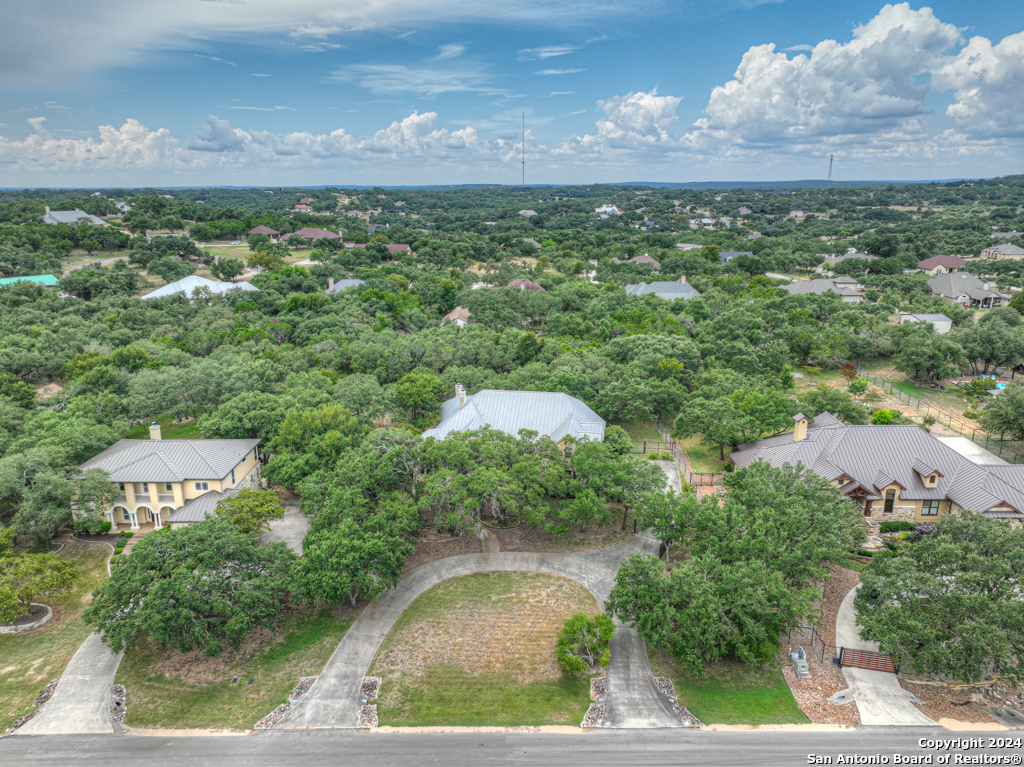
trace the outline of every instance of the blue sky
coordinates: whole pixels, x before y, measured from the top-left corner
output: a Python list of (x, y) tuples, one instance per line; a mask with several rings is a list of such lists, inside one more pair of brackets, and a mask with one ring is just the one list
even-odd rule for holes
[(10, 185), (517, 183), (521, 113), (527, 114), (528, 182), (751, 180), (821, 177), (836, 153), (836, 177), (912, 179), (999, 175), (1023, 171), (1019, 105), (1024, 86), (1024, 5), (988, 0), (887, 6), (876, 1), (726, 0), (714, 4), (644, 0), (631, 3), (494, 0), (322, 0), (308, 6), (271, 0), (54, 0), (48, 13), (12, 0), (0, 0), (8, 28), (0, 58), (0, 173)]

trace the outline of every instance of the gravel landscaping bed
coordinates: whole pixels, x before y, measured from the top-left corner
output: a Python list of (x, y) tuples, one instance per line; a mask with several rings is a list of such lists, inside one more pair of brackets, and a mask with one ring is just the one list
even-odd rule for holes
[(289, 702), (281, 705), (276, 708), (269, 714), (255, 723), (254, 729), (259, 730), (269, 729), (278, 723), (291, 708), (291, 703), (310, 689), (318, 676), (302, 677), (299, 682), (293, 689), (289, 696)]
[(585, 714), (580, 726), (583, 727), (597, 727), (601, 725), (606, 709), (605, 704), (592, 703)]
[(39, 708), (51, 698), (61, 678), (58, 676), (49, 682), (43, 689), (36, 698), (32, 704)]
[(368, 701), (374, 700), (378, 697), (379, 689), (382, 681), (381, 677), (365, 677), (361, 686), (361, 696)]
[(374, 728), (378, 727), (377, 707), (375, 703), (370, 705), (363, 705), (359, 707), (358, 722), (359, 728)]
[(655, 683), (660, 693), (666, 696), (672, 704), (674, 713), (683, 725), (689, 727), (701, 727), (705, 726), (703, 722), (698, 719), (682, 705), (678, 701), (674, 688), (674, 684), (672, 680), (666, 677), (654, 677)]
[(595, 702), (602, 702), (602, 699), (607, 695), (607, 683), (608, 681), (606, 676), (605, 676), (591, 678), (591, 699)]
[(1024, 689), (1014, 687), (1008, 682), (1001, 680), (988, 687), (977, 687), (971, 688), (963, 685), (925, 684), (915, 682), (900, 676), (899, 680), (902, 687), (916, 696), (922, 702), (916, 706), (925, 715), (937, 721), (944, 718), (973, 723), (990, 723), (997, 721), (987, 713), (989, 708), (1001, 708), (1009, 705), (1020, 711), (1024, 711)]
[[(814, 723), (841, 725), (859, 725), (859, 716), (855, 703), (839, 705), (832, 703), (828, 698), (848, 687), (839, 667), (832, 663), (832, 650), (825, 650), (823, 662), (820, 658), (820, 644), (812, 651), (812, 633), (793, 630), (789, 640), (783, 636), (783, 662), (782, 673), (801, 711)], [(821, 604), (822, 628), (817, 634), (828, 644), (835, 645), (835, 625), (837, 613), (846, 594), (860, 582), (856, 572), (834, 565), (830, 567), (832, 575), (824, 584)], [(787, 645), (796, 648), (802, 646), (806, 650), (811, 679), (798, 679), (791, 662), (785, 652)]]
[(8, 734), (16, 730), (36, 716), (39, 712), (37, 709), (26, 714), (15, 721), (4, 733)]
[(110, 710), (111, 721), (120, 724), (125, 724), (125, 720), (127, 712), (126, 701), (127, 696), (125, 686), (120, 684), (116, 684), (111, 687), (112, 703)]

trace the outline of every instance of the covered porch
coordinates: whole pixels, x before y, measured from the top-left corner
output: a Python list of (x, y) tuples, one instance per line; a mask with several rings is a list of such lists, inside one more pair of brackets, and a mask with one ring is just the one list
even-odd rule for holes
[(107, 521), (111, 522), (111, 531), (128, 530), (136, 531), (157, 529), (163, 526), (168, 518), (174, 511), (174, 507), (167, 505), (163, 505), (153, 508), (143, 505), (137, 506), (134, 510), (122, 503), (116, 503), (113, 507), (106, 512)]

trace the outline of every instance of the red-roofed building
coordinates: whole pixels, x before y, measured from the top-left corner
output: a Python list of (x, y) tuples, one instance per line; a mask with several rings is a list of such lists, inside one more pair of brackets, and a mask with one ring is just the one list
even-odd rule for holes
[(341, 239), (340, 235), (325, 229), (314, 227), (303, 227), (295, 232), (283, 235), (280, 239), (284, 242), (288, 241), (290, 237), (298, 235), (308, 240), (331, 239)]
[(248, 232), (248, 235), (261, 234), (269, 236), (272, 241), (276, 242), (280, 234), (278, 231), (264, 225), (260, 225), (255, 227)]
[(524, 278), (520, 278), (509, 283), (507, 287), (512, 288), (516, 288), (522, 290), (527, 290), (535, 292), (546, 292), (543, 287), (536, 283)]
[(918, 262), (918, 268), (927, 273), (933, 276), (957, 271), (966, 263), (966, 259), (952, 255), (938, 255)]
[(411, 247), (407, 244), (386, 244), (385, 246), (388, 250), (390, 254), (400, 253), (411, 252)]
[(308, 212), (312, 212), (312, 207), (302, 204), (298, 204), (294, 206), (294, 211)]

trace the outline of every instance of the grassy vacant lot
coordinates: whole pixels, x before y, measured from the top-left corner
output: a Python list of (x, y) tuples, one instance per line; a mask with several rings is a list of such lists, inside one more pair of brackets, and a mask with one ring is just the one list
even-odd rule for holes
[(543, 574), (498, 572), (465, 576), (443, 582), (418, 597), (403, 614), (381, 646), (370, 672), (383, 678), (377, 710), (381, 724), (399, 726), (484, 725), (498, 726), (559, 724), (578, 725), (589, 705), (589, 677), (566, 677), (554, 660), (555, 634), (574, 612), (597, 613), (597, 602), (582, 585), (567, 579)]
[(60, 675), (79, 646), (92, 631), (80, 617), (90, 598), (91, 592), (107, 578), (106, 561), (112, 551), (104, 544), (72, 541), (59, 553), (62, 557), (73, 563), (79, 572), (79, 577), (72, 592), (57, 598), (42, 598), (37, 600), (54, 607), (55, 615), (49, 624), (32, 632), (20, 635), (0, 635), (0, 733), (15, 720), (33, 708), (32, 703), (37, 695), (50, 680)]
[(635, 443), (641, 441), (658, 442), (664, 440), (656, 427), (655, 421), (639, 421), (627, 426), (623, 427)]
[(757, 668), (734, 662), (722, 662), (710, 664), (707, 675), (702, 679), (681, 668), (668, 656), (653, 648), (648, 651), (654, 675), (672, 678), (679, 701), (705, 724), (774, 724), (805, 723), (809, 721), (797, 705), (778, 667), (773, 664)]
[(277, 632), (258, 632), (246, 642), (238, 656), (230, 649), (218, 658), (207, 658), (198, 652), (182, 654), (176, 650), (162, 650), (142, 637), (125, 655), (115, 681), (126, 686), (128, 693), (127, 724), (136, 728), (219, 728), (248, 729), (279, 705), (286, 702), (288, 695), (301, 677), (318, 675), (353, 620), (351, 616), (338, 620), (328, 608), (320, 611), (296, 611), (286, 616)]
[[(181, 424), (176, 424), (171, 414), (162, 414), (156, 420), (160, 424), (162, 439), (178, 439), (197, 438), (201, 437), (198, 423), (194, 420)], [(126, 438), (135, 439), (149, 439), (149, 424), (139, 424), (132, 428)]]
[(709, 446), (704, 443), (700, 434), (679, 440), (694, 470), (699, 473), (717, 473), (723, 471), (727, 461), (720, 460), (718, 448)]

